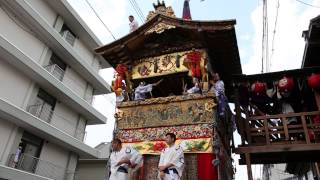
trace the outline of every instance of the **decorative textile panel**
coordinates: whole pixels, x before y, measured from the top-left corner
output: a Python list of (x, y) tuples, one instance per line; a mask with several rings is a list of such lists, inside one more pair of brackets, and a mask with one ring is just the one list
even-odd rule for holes
[(118, 129), (131, 129), (153, 127), (196, 124), (203, 123), (213, 123), (215, 118), (215, 105), (213, 95), (207, 95), (205, 96), (191, 96), (193, 97), (198, 97), (193, 99), (187, 97), (184, 99), (185, 96), (181, 96), (164, 98), (156, 98), (149, 101), (143, 102), (143, 104), (132, 104), (125, 106), (118, 106), (118, 111), (116, 115)]
[[(212, 153), (212, 138), (200, 138), (196, 139), (178, 139), (175, 144), (179, 144), (183, 149), (185, 153)], [(142, 154), (160, 154), (163, 149), (167, 147), (165, 141), (143, 141), (145, 142), (129, 143), (124, 143), (124, 146), (130, 146), (134, 148)]]
[(169, 132), (176, 134), (178, 140), (179, 139), (186, 139), (205, 138), (212, 137), (213, 133), (213, 131), (212, 124), (193, 124), (195, 125), (191, 125), (173, 126), (167, 127), (147, 128), (133, 129), (123, 130), (119, 130), (117, 133), (117, 137), (121, 139), (123, 141), (121, 142), (130, 143), (134, 142), (151, 141), (159, 141), (164, 140), (164, 135)]

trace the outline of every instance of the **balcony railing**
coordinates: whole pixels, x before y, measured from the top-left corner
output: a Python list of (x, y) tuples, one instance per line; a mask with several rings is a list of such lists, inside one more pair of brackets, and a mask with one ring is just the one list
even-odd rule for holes
[[(320, 143), (320, 123), (316, 123), (312, 120), (316, 115), (320, 115), (320, 111), (315, 111), (311, 112), (292, 113), (273, 115), (259, 116), (255, 116), (244, 119), (244, 130), (245, 138), (249, 146), (250, 145), (259, 145), (282, 144), (294, 144), (303, 144)], [(289, 123), (294, 117), (296, 123)], [(246, 142), (241, 142), (244, 144)]]
[[(56, 64), (52, 64), (50, 65), (44, 66), (44, 70), (45, 69), (56, 78), (60, 81), (62, 81), (63, 80), (64, 84), (65, 85), (76, 94), (79, 96), (73, 89), (75, 88), (82, 89), (86, 89), (86, 87), (84, 86), (75, 79), (70, 77), (66, 77), (64, 80), (63, 79), (64, 77), (65, 71), (62, 69)], [(80, 95), (80, 98), (84, 99), (87, 103), (92, 104), (92, 95), (86, 93), (83, 98)], [(77, 87), (74, 87), (70, 86), (71, 83), (73, 85)]]
[(53, 113), (52, 109), (49, 107), (45, 106), (45, 104), (37, 104), (35, 105), (31, 105), (27, 107), (27, 111), (33, 115), (41, 119), (46, 122), (50, 123)]
[[(53, 118), (58, 119), (70, 127), (73, 127), (74, 125), (71, 120), (64, 117), (56, 113), (49, 107), (44, 104), (38, 104), (36, 105), (31, 105), (27, 107), (27, 111), (33, 115), (48, 123), (50, 123)], [(82, 141), (84, 141), (84, 140), (86, 136), (86, 131), (82, 129), (78, 128), (76, 128), (75, 131), (70, 132), (62, 130), (61, 128), (61, 130), (70, 135)]]
[(62, 69), (56, 64), (51, 64), (53, 65), (48, 65), (44, 67), (46, 70), (60, 81), (62, 81), (62, 80), (64, 76), (65, 71)]
[(14, 168), (32, 173), (45, 177), (57, 180), (67, 180), (74, 172), (69, 171), (66, 169), (48, 161), (45, 161), (33, 156), (26, 154), (21, 154), (18, 156), (15, 154), (11, 154), (8, 161), (8, 166)]

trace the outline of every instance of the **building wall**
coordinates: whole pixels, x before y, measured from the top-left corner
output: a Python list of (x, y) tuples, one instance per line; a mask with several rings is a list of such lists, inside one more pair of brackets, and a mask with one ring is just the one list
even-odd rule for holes
[(74, 136), (75, 132), (79, 117), (78, 114), (73, 111), (62, 103), (57, 103), (55, 107), (53, 115), (50, 123), (59, 129), (67, 133), (72, 136)]
[(89, 163), (83, 162), (79, 162), (77, 168), (77, 172), (75, 178), (75, 180), (88, 180), (92, 179), (97, 180), (104, 180), (109, 179), (107, 175), (108, 174), (106, 166), (107, 162), (102, 160), (100, 161), (102, 162)]
[(77, 73), (71, 68), (73, 67), (67, 67), (63, 80), (63, 83), (68, 87), (80, 97), (83, 98), (84, 96), (87, 84), (87, 82)]
[(37, 62), (39, 62), (42, 54), (46, 47), (44, 43), (43, 43), (34, 36), (33, 36), (31, 31), (27, 28), (12, 15), (6, 10), (1, 7), (0, 10), (0, 35), (2, 36), (33, 60)]
[(0, 135), (1, 139), (0, 144), (0, 164), (6, 164), (8, 158), (8, 154), (6, 152), (8, 144), (9, 146), (10, 141), (10, 137), (14, 131), (15, 125), (6, 120), (0, 119)]
[(0, 82), (1, 86), (0, 91), (0, 98), (6, 100), (15, 105), (19, 107), (22, 107), (24, 103), (25, 99), (26, 96), (28, 92), (28, 88), (32, 85), (32, 81), (26, 77), (15, 68), (9, 64), (4, 60), (0, 57)]
[(111, 149), (111, 143), (109, 142), (104, 142), (106, 143), (102, 143), (95, 147), (97, 149), (101, 152), (100, 158), (108, 158), (110, 157)]
[(85, 141), (86, 131), (85, 132), (86, 124), (86, 119), (84, 119), (84, 118), (80, 116), (80, 118), (78, 122), (77, 128), (75, 136), (76, 138), (82, 141)]
[[(45, 42), (41, 42), (37, 37), (36, 32), (32, 32), (27, 28), (14, 16), (1, 6), (0, 9), (0, 36), (6, 39), (18, 49), (28, 56), (32, 60), (38, 63), (42, 66), (47, 65), (51, 56), (51, 51)], [(0, 54), (0, 82), (2, 85), (0, 89), (0, 98), (8, 101), (11, 103), (24, 109), (29, 105), (33, 105), (37, 96), (40, 87), (15, 67), (7, 63)], [(83, 141), (86, 120), (67, 106), (57, 101), (54, 111), (54, 115), (51, 120), (51, 124), (61, 130)], [(39, 137), (44, 139), (44, 143), (39, 158), (40, 160), (54, 164), (62, 168), (66, 168), (71, 171), (75, 170), (78, 159), (78, 155), (46, 140), (46, 137)], [(15, 153), (21, 139), (23, 129), (18, 127), (14, 124), (10, 123), (7, 119), (0, 119), (0, 164), (6, 164), (10, 154)], [(80, 97), (84, 99), (91, 104), (92, 100), (93, 89), (89, 82), (85, 81), (81, 74), (76, 73), (71, 64), (68, 64), (68, 59), (61, 58), (68, 65), (63, 79), (63, 83), (72, 90)], [(25, 0), (44, 20), (59, 32), (63, 23), (63, 17), (58, 17), (58, 15), (44, 0)], [(79, 37), (74, 44), (74, 48), (81, 58), (88, 62), (88, 66), (90, 66), (98, 72), (99, 68), (99, 62), (92, 52)], [(76, 131), (77, 127), (82, 133)]]
[[(92, 66), (94, 70), (96, 70), (98, 73), (101, 68), (100, 64), (101, 66), (101, 61), (100, 63), (101, 59), (99, 60), (98, 56), (94, 56), (96, 57), (94, 58)], [(102, 60), (104, 61), (103, 58)]]
[(77, 52), (88, 64), (90, 67), (92, 64), (94, 59), (93, 50), (90, 49), (86, 47), (84, 43), (80, 40), (82, 39), (76, 39), (74, 46), (74, 48)]
[(53, 26), (55, 22), (57, 17), (57, 13), (47, 4), (46, 5), (46, 1), (40, 0), (26, 0), (31, 6), (32, 8), (40, 14), (42, 18), (46, 20), (49, 25)]
[(46, 141), (45, 141), (42, 148), (41, 153), (39, 158), (44, 161), (50, 162), (60, 167), (65, 169), (67, 167), (69, 152), (58, 146), (50, 142)]

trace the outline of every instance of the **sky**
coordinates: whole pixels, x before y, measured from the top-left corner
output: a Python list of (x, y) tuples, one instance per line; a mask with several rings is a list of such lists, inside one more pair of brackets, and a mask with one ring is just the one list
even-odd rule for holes
[[(320, 11), (320, 0), (302, 0), (306, 3), (311, 4), (316, 7), (308, 6), (296, 0), (267, 0), (268, 13), (269, 59), (270, 67), (271, 71), (276, 71), (300, 68), (303, 55), (305, 42), (302, 36), (302, 31), (307, 30), (310, 20), (318, 15)], [(262, 0), (190, 0), (190, 7), (193, 20), (215, 20), (236, 19), (236, 32), (243, 73), (248, 74), (261, 73), (262, 31)], [(121, 38), (129, 32), (128, 19), (128, 15), (134, 15), (141, 26), (143, 22), (137, 18), (137, 14), (131, 5), (129, 0), (68, 0), (68, 1), (103, 43), (107, 44), (115, 40), (90, 8), (88, 2), (90, 3), (104, 23), (106, 24), (116, 39)], [(93, 125), (87, 127), (86, 143), (93, 147), (97, 145), (101, 142), (107, 142), (111, 140), (114, 126), (115, 98), (113, 94), (99, 96), (95, 96), (93, 106), (108, 118), (107, 125)], [(172, 6), (177, 17), (181, 17), (182, 14), (183, 0), (165, 0), (166, 4)], [(152, 3), (157, 0), (136, 0), (145, 17), (153, 8)], [(113, 77), (113, 69), (100, 70), (100, 75), (110, 84)], [(246, 179), (246, 168), (237, 166), (236, 179)], [(253, 174), (254, 178), (260, 177), (261, 166), (253, 166)], [(275, 23), (278, 8), (277, 25)], [(237, 135), (235, 139), (240, 139)]]

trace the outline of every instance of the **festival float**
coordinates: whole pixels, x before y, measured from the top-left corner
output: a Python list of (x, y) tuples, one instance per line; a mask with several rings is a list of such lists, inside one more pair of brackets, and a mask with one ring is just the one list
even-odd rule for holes
[[(234, 171), (232, 164), (231, 153), (233, 126), (233, 116), (225, 99), (222, 103), (226, 112), (218, 115), (218, 107), (222, 100), (217, 97), (215, 91), (210, 90), (213, 85), (213, 74), (218, 73), (225, 84), (225, 96), (232, 92), (231, 79), (231, 74), (242, 74), (235, 30), (235, 20), (208, 21), (196, 21), (191, 19), (188, 1), (184, 2), (183, 18), (177, 18), (172, 8), (166, 6), (164, 2), (157, 2), (154, 6), (155, 10), (150, 12), (145, 23), (136, 30), (125, 36), (109, 44), (95, 49), (96, 53), (101, 54), (115, 69), (116, 73), (112, 86), (117, 98), (117, 108), (115, 116), (116, 121), (114, 136), (120, 138), (125, 145), (130, 145), (143, 154), (144, 162), (140, 176), (144, 179), (156, 179), (160, 152), (166, 147), (164, 136), (168, 131), (177, 134), (177, 142), (183, 149), (185, 153), (185, 167), (182, 179), (228, 179), (232, 179)], [(141, 92), (145, 90), (145, 97), (137, 99), (136, 91), (141, 85)], [(195, 94), (188, 91), (196, 86), (200, 89)]]

